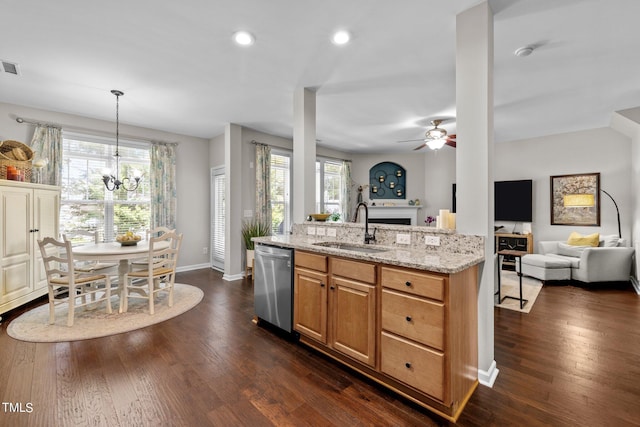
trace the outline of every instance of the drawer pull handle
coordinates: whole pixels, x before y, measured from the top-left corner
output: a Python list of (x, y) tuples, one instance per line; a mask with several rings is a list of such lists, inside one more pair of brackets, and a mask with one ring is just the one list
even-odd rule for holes
[(407, 362), (406, 361), (405, 366), (407, 369), (411, 369), (411, 365), (412, 367), (411, 363)]
[(405, 284), (407, 287), (411, 287), (411, 283), (410, 281), (406, 281)]
[(412, 321), (412, 317), (410, 316), (406, 316), (406, 320), (407, 322), (411, 322)]

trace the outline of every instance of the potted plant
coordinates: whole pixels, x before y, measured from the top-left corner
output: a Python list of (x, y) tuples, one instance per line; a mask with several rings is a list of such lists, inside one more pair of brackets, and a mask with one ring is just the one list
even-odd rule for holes
[(250, 220), (244, 221), (241, 230), (243, 240), (246, 250), (246, 263), (247, 267), (251, 267), (254, 257), (254, 243), (252, 240), (253, 237), (261, 237), (270, 235), (270, 225), (263, 221), (254, 218)]

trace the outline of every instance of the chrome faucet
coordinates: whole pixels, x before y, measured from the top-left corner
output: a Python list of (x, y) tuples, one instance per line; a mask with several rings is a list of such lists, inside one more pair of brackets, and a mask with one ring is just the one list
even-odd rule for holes
[(362, 205), (365, 209), (365, 227), (364, 242), (365, 244), (369, 244), (371, 242), (375, 242), (376, 240), (375, 234), (376, 230), (374, 227), (374, 231), (372, 235), (369, 234), (368, 229), (368, 207), (366, 203), (362, 202), (361, 202), (357, 205), (354, 218), (354, 222), (357, 222), (359, 209)]

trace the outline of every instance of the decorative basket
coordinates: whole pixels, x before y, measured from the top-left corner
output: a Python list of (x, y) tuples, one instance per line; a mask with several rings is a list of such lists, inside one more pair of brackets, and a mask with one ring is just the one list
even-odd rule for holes
[(0, 142), (0, 179), (8, 179), (7, 166), (12, 166), (20, 173), (21, 179), (27, 182), (31, 182), (32, 170), (32, 162), (34, 154), (33, 150), (26, 145), (20, 142), (12, 140), (5, 140)]

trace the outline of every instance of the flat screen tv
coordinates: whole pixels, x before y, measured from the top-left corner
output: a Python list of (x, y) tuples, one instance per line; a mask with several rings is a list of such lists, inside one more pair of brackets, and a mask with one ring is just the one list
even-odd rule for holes
[(495, 207), (495, 221), (501, 221), (526, 222), (532, 222), (532, 180), (517, 180), (515, 181), (496, 181), (494, 189)]

